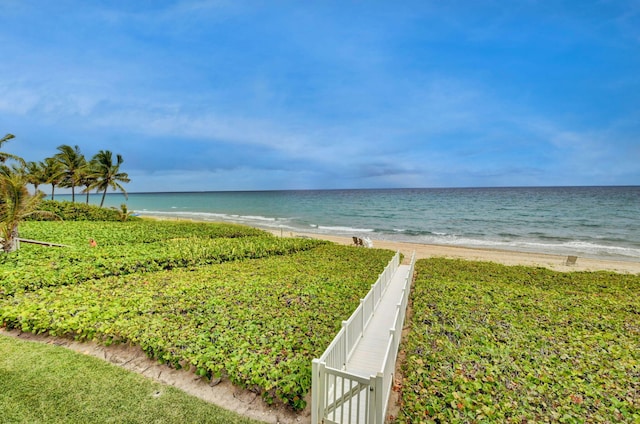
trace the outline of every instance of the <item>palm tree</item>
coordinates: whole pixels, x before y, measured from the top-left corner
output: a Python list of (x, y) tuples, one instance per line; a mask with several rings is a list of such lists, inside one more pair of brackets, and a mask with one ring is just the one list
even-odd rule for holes
[(61, 145), (56, 148), (60, 152), (53, 157), (60, 162), (64, 169), (64, 178), (60, 185), (64, 187), (71, 187), (72, 193), (72, 202), (75, 202), (75, 187), (81, 185), (80, 177), (81, 171), (88, 165), (85, 158), (80, 151), (79, 147), (76, 144), (73, 148), (68, 145)]
[(86, 204), (89, 204), (89, 197), (90, 191), (92, 186), (96, 180), (91, 171), (94, 165), (93, 161), (87, 163), (87, 166), (80, 172), (79, 181), (80, 184), (86, 188), (81, 192), (86, 193)]
[(45, 173), (45, 164), (42, 162), (37, 162), (31, 161), (26, 163), (25, 171), (26, 171), (27, 182), (33, 185), (36, 193), (40, 184), (47, 183)]
[[(0, 140), (0, 148), (4, 143), (16, 137), (12, 134), (7, 134), (2, 138)], [(0, 152), (0, 163), (3, 163), (12, 156), (7, 153), (1, 152)]]
[(15, 136), (14, 135), (9, 133), (10, 134), (6, 134), (1, 140), (0, 138), (0, 147), (6, 142), (11, 139), (15, 138)]
[(18, 174), (23, 176), (27, 176), (27, 171), (25, 167), (21, 164), (12, 163), (10, 167), (5, 164), (0, 165), (0, 173), (1, 173), (7, 176), (11, 176), (13, 174)]
[(116, 155), (116, 164), (113, 163), (112, 152), (107, 150), (100, 150), (92, 159), (92, 168), (90, 175), (96, 180), (86, 190), (96, 189), (98, 192), (103, 191), (100, 207), (103, 206), (106, 194), (109, 187), (122, 191), (127, 199), (126, 190), (121, 186), (120, 182), (128, 183), (130, 180), (127, 173), (120, 172), (119, 168), (123, 162), (123, 157), (119, 154)]
[(128, 209), (127, 205), (123, 202), (120, 207), (120, 209), (113, 207), (110, 208), (113, 209), (117, 211), (119, 215), (120, 220), (124, 222), (128, 220), (128, 218), (132, 216), (134, 212)]
[(2, 251), (6, 253), (18, 249), (18, 229), (19, 223), (27, 217), (36, 213), (42, 213), (37, 210), (39, 204), (44, 194), (38, 192), (34, 195), (30, 195), (27, 189), (27, 181), (24, 175), (17, 173), (0, 175), (0, 237), (2, 244)]
[(52, 185), (51, 199), (54, 200), (55, 187), (63, 181), (65, 173), (62, 164), (54, 158), (46, 158), (44, 164), (44, 180), (48, 183)]
[[(23, 164), (25, 163), (24, 159), (18, 156), (3, 152), (0, 151), (0, 163), (4, 163), (6, 160), (11, 159), (15, 160)], [(1, 148), (3, 144), (12, 139), (16, 137), (12, 134), (6, 134), (5, 136), (0, 139), (0, 146)]]

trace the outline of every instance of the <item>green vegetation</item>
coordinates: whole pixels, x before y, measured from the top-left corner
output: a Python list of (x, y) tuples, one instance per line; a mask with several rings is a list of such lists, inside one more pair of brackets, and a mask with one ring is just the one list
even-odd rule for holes
[[(75, 203), (75, 187), (84, 187), (82, 192), (86, 194), (86, 203), (89, 204), (89, 193), (93, 190), (103, 193), (101, 200), (100, 207), (104, 204), (105, 196), (109, 188), (121, 191), (126, 197), (127, 193), (121, 183), (129, 183), (130, 179), (127, 173), (122, 172), (120, 168), (124, 161), (122, 155), (116, 153), (115, 158), (110, 150), (101, 150), (88, 161), (77, 145), (71, 146), (63, 144), (57, 147), (58, 153), (39, 162), (27, 162), (21, 157), (0, 151), (0, 174), (10, 175), (15, 174), (20, 175), (25, 181), (24, 188), (28, 184), (32, 184), (37, 196), (39, 186), (46, 184), (51, 184), (51, 200), (54, 200), (56, 187), (71, 188), (72, 202)], [(0, 146), (16, 137), (12, 134), (6, 134), (0, 141)], [(8, 161), (18, 162), (11, 168), (4, 164)]]
[(83, 423), (87, 422), (150, 423), (218, 423), (222, 424), (251, 423), (255, 421), (244, 418), (186, 394), (177, 389), (154, 382), (93, 357), (76, 353), (60, 347), (18, 340), (0, 335), (0, 409), (3, 423)]
[[(140, 221), (136, 222), (28, 222), (23, 225), (23, 237), (64, 244), (69, 247), (63, 249), (34, 246), (28, 249), (24, 248), (9, 257), (0, 257), (0, 296), (12, 295), (18, 292), (35, 290), (42, 287), (75, 284), (92, 279), (110, 276), (122, 276), (133, 273), (167, 270), (284, 254), (310, 249), (325, 242), (315, 240), (277, 238), (263, 231), (238, 225), (222, 224), (207, 225), (184, 222)], [(89, 243), (90, 238), (96, 240), (99, 246), (93, 248)]]
[[(139, 346), (151, 357), (176, 368), (190, 368), (203, 378), (227, 377), (235, 384), (260, 394), (268, 402), (281, 402), (300, 410), (311, 385), (311, 359), (320, 355), (391, 257), (393, 252), (371, 249), (356, 249), (311, 239), (282, 239), (252, 228), (237, 225), (147, 220), (98, 222), (90, 221), (29, 221), (21, 224), (22, 237), (68, 245), (59, 249), (25, 244), (21, 250), (0, 256), (0, 326), (103, 343), (131, 343)], [(640, 276), (603, 273), (560, 273), (544, 269), (442, 259), (418, 260), (412, 301), (413, 309), (403, 366), (402, 405), (398, 422), (637, 422), (640, 416)], [(9, 421), (55, 421), (60, 407), (65, 411), (61, 421), (84, 421), (84, 412), (96, 410), (95, 415), (118, 412), (121, 421), (153, 421), (166, 413), (169, 421), (202, 422), (220, 417), (223, 423), (235, 419), (174, 398), (171, 389), (163, 388), (167, 404), (147, 395), (161, 389), (128, 386), (130, 377), (114, 376), (121, 371), (84, 364), (92, 359), (57, 350), (0, 338), (0, 367), (13, 372), (1, 373), (0, 409), (9, 412)], [(73, 217), (79, 208), (54, 204)], [(85, 374), (98, 388), (86, 390)], [(175, 407), (186, 403), (196, 416)], [(138, 419), (128, 399), (146, 418)], [(96, 368), (99, 375), (91, 375), (84, 367)], [(92, 238), (99, 243), (93, 248), (88, 241)], [(77, 387), (68, 381), (79, 379)]]
[(6, 253), (14, 251), (17, 247), (18, 231), (19, 224), (28, 217), (37, 214), (41, 214), (44, 212), (39, 211), (40, 196), (30, 196), (26, 187), (26, 183), (23, 175), (11, 173), (6, 174), (0, 171), (0, 252)]
[(102, 208), (98, 206), (94, 205), (64, 201), (42, 200), (39, 206), (39, 210), (50, 212), (52, 216), (45, 217), (41, 216), (34, 216), (26, 219), (31, 220), (53, 220), (76, 221), (114, 221), (137, 220), (138, 218), (129, 216), (128, 211), (125, 219), (122, 210)]
[(130, 182), (128, 174), (120, 171), (120, 167), (123, 163), (123, 159), (121, 155), (117, 153), (115, 164), (114, 162), (111, 151), (100, 150), (94, 157), (90, 163), (86, 177), (91, 181), (86, 190), (96, 189), (98, 191), (103, 193), (101, 199), (100, 207), (103, 206), (107, 190), (110, 188), (121, 191), (127, 197), (126, 191), (120, 183), (126, 183)]
[[(72, 203), (75, 203), (75, 187), (85, 186), (83, 192), (87, 194), (86, 203), (89, 203), (89, 192), (94, 189), (103, 193), (100, 205), (102, 207), (108, 189), (120, 190), (126, 197), (127, 193), (120, 183), (125, 183), (130, 181), (127, 173), (121, 172), (120, 167), (123, 162), (123, 157), (117, 153), (115, 163), (111, 151), (101, 150), (88, 162), (77, 146), (60, 145), (57, 149), (59, 153), (40, 162), (26, 162), (23, 158), (0, 151), (0, 253), (8, 253), (18, 249), (19, 225), (37, 213), (41, 215), (44, 213), (39, 209), (44, 193), (37, 189), (41, 184), (52, 184), (51, 198), (54, 199), (55, 186), (70, 187), (72, 192)], [(49, 204), (50, 210), (46, 213), (57, 219), (63, 219), (63, 215), (69, 215), (70, 219), (112, 220), (116, 218), (125, 222), (131, 214), (124, 205), (118, 210), (108, 213), (98, 209), (80, 209), (63, 205)], [(0, 141), (0, 146), (16, 137), (12, 134), (6, 134)], [(34, 186), (35, 194), (31, 195), (27, 189), (28, 183)], [(12, 168), (4, 163), (8, 161), (13, 161)]]
[[(2, 164), (8, 160), (13, 160), (17, 161), (21, 163), (25, 163), (23, 159), (17, 156), (4, 152), (0, 151), (0, 164)], [(2, 147), (2, 145), (15, 137), (13, 134), (6, 134), (4, 137), (0, 138), (0, 147)]]
[[(23, 227), (23, 233), (28, 237), (70, 245), (85, 246), (88, 238), (94, 238), (99, 241), (101, 246), (118, 246), (150, 243), (176, 239), (184, 239), (195, 237), (203, 240), (220, 238), (271, 237), (269, 233), (255, 228), (239, 225), (223, 223), (202, 223), (186, 221), (158, 221), (150, 219), (141, 219), (134, 222), (26, 222)], [(28, 252), (17, 252), (18, 257)], [(61, 204), (68, 205), (68, 201)], [(84, 205), (75, 205), (82, 208)], [(39, 252), (48, 251), (44, 249)]]
[[(340, 327), (340, 322), (348, 317), (392, 256), (393, 252), (371, 249), (355, 249), (310, 239), (281, 239), (255, 229), (235, 225), (153, 221), (133, 222), (28, 222), (23, 225), (24, 236), (71, 245), (67, 248), (24, 247), (0, 263), (0, 325), (27, 331), (111, 343), (130, 342), (141, 346), (148, 355), (177, 368), (194, 367), (198, 375), (209, 377), (227, 376), (232, 382), (261, 394), (267, 402), (280, 401), (298, 410), (305, 407), (304, 397), (311, 387), (311, 360), (321, 354)], [(89, 247), (89, 237), (98, 241), (98, 247)]]
[[(75, 187), (81, 186), (84, 175), (86, 174), (87, 162), (85, 157), (80, 151), (79, 146), (72, 147), (68, 145), (62, 145), (57, 148), (58, 152), (54, 157), (62, 166), (63, 170), (62, 175), (65, 185), (70, 186), (72, 193), (72, 202), (75, 202)], [(33, 167), (38, 165), (29, 165)]]
[(413, 314), (408, 340), (404, 347), (407, 356), (403, 367), (402, 408), (398, 422), (414, 423), (419, 422), (640, 422), (640, 276), (600, 273), (561, 273), (539, 268), (501, 266), (496, 264), (439, 259), (417, 261), (417, 275), (412, 296)]

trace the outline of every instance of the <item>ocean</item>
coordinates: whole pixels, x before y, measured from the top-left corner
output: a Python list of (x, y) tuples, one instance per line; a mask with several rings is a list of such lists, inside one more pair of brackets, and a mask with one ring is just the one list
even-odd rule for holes
[[(130, 193), (127, 201), (120, 193), (108, 193), (105, 206), (119, 207), (123, 203), (140, 215), (186, 218), (207, 221), (227, 221), (280, 231), (284, 234), (295, 232), (352, 236), (417, 243), (486, 248), (621, 260), (640, 261), (640, 186), (627, 187), (559, 187), (344, 190), (261, 191), (241, 192)], [(91, 203), (99, 203), (100, 195), (91, 195)], [(70, 200), (70, 195), (58, 195), (55, 199)]]

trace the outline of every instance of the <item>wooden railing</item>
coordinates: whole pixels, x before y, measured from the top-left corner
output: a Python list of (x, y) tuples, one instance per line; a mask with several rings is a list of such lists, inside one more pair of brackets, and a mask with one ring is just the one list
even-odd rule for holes
[(389, 336), (385, 357), (377, 374), (366, 378), (345, 371), (346, 364), (356, 347), (373, 315), (380, 300), (399, 265), (400, 256), (397, 252), (366, 296), (348, 320), (343, 322), (341, 329), (320, 358), (312, 360), (312, 424), (325, 423), (365, 423), (370, 424), (383, 423), (394, 374), (398, 348), (401, 337), (415, 261), (415, 253), (411, 259), (410, 269), (405, 279), (401, 297), (397, 305), (393, 323)]

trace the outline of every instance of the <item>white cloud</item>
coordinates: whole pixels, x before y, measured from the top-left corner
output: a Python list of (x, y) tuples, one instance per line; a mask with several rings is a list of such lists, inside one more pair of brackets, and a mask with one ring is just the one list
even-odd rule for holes
[[(396, 5), (360, 10), (360, 4), (340, 7), (311, 5), (254, 7), (246, 2), (192, 0), (146, 6), (135, 2), (117, 7), (80, 3), (59, 22), (42, 21), (44, 36), (25, 30), (24, 22), (46, 15), (46, 11), (14, 9), (20, 27), (0, 29), (0, 39), (12, 60), (0, 66), (0, 124), (19, 127), (41, 147), (69, 143), (115, 146), (128, 156), (157, 155), (167, 177), (184, 186), (199, 180), (184, 168), (207, 166), (206, 154), (236, 153), (228, 165), (215, 161), (205, 178), (231, 178), (244, 187), (256, 184), (342, 185), (462, 185), (549, 181), (556, 175), (583, 182), (608, 173), (628, 181), (637, 177), (637, 116), (621, 105), (619, 116), (592, 123), (578, 117), (559, 116), (553, 112), (562, 96), (551, 92), (556, 85), (545, 75), (526, 74), (537, 82), (532, 85), (516, 72), (528, 72), (526, 67), (505, 70), (500, 60), (540, 65), (523, 52), (500, 52), (532, 39), (536, 25), (546, 21), (537, 3), (509, 7), (494, 16), (497, 4), (475, 6), (481, 14), (433, 3), (417, 8), (414, 13)], [(572, 28), (536, 40), (535, 47), (555, 48), (548, 41), (569, 33), (565, 49), (577, 40), (586, 45), (597, 37), (582, 34), (594, 16), (573, 16), (561, 7), (553, 23), (570, 22)], [(633, 72), (605, 74), (601, 87), (615, 94), (633, 93), (638, 81)], [(612, 22), (621, 29), (638, 18), (637, 4)], [(497, 64), (471, 57), (474, 47), (484, 48)], [(530, 14), (522, 33), (511, 34), (511, 25)], [(169, 153), (158, 150), (159, 143), (169, 148), (169, 139), (177, 146)], [(580, 103), (597, 117), (598, 104)], [(624, 100), (631, 105), (636, 97), (630, 96)], [(253, 151), (242, 164), (247, 148)]]

